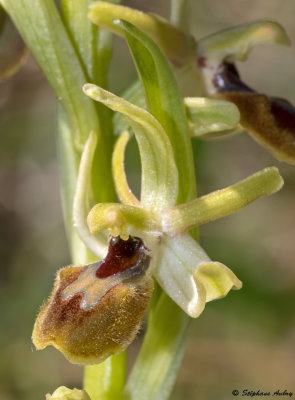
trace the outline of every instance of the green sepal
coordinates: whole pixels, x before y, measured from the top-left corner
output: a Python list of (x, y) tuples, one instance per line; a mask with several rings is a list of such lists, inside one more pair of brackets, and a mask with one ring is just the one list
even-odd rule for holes
[(180, 93), (173, 73), (167, 61), (156, 44), (144, 33), (130, 23), (120, 20), (115, 23), (123, 29), (145, 91), (148, 107), (152, 115), (160, 122), (168, 136), (172, 145), (175, 159), (179, 175), (179, 189), (178, 202), (182, 202), (195, 197), (196, 193), (193, 158), (189, 130), (182, 97)]
[(168, 206), (168, 204), (175, 204), (178, 191), (178, 175), (170, 142), (164, 130), (160, 124), (150, 113), (103, 89), (93, 84), (86, 84), (83, 88), (85, 94), (115, 111), (118, 111), (126, 116), (135, 134), (136, 139), (138, 143), (140, 152), (142, 167), (141, 201), (144, 206), (155, 211), (160, 210)]

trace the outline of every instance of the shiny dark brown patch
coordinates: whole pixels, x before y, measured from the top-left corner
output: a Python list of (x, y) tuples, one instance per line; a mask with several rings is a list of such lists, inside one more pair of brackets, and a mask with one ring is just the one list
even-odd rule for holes
[(254, 90), (247, 85), (241, 81), (239, 74), (234, 64), (225, 62), (221, 64), (221, 65), (218, 71), (215, 75), (213, 79), (213, 83), (218, 90), (222, 92), (224, 91), (229, 92), (235, 91), (233, 92), (254, 92)]
[(123, 271), (128, 269), (134, 266), (139, 262), (141, 258), (145, 258), (149, 257), (145, 254), (145, 247), (142, 240), (138, 238), (129, 237), (129, 240), (123, 240), (119, 237), (112, 237), (109, 242), (108, 253), (106, 257), (102, 262), (95, 275), (99, 278), (105, 278)]

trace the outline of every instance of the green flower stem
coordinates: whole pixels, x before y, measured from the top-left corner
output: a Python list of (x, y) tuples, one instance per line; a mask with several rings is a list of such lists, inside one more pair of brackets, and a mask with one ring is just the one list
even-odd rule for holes
[[(166, 60), (155, 44), (142, 32), (130, 24), (122, 21), (119, 26), (124, 29), (126, 38), (134, 59), (145, 90), (148, 106), (151, 113), (160, 123), (164, 128), (171, 142), (179, 174), (179, 193), (177, 201), (179, 203), (191, 200), (196, 196), (196, 182), (194, 172), (191, 142), (182, 98), (179, 92), (175, 78)], [(184, 352), (189, 321), (189, 317), (164, 293), (160, 289), (155, 291), (152, 301), (148, 326), (141, 349), (126, 385), (125, 400), (164, 400), (168, 398), (176, 378)], [(193, 236), (197, 238), (198, 232), (194, 231)]]
[(163, 211), (163, 230), (167, 233), (175, 236), (183, 234), (192, 228), (235, 212), (243, 208), (252, 202), (261, 197), (269, 195), (279, 190), (283, 184), (283, 180), (276, 167), (270, 167), (264, 169), (233, 185), (228, 187), (211, 193), (184, 204)]
[(87, 392), (92, 400), (103, 400), (107, 399), (118, 400), (122, 399), (125, 382), (126, 368), (126, 352), (121, 353), (121, 354), (110, 357), (101, 364), (88, 366), (85, 368), (84, 381), (84, 388)]
[[(87, 16), (89, 6), (92, 0), (82, 0), (78, 2), (71, 0), (62, 0), (62, 11), (64, 20), (81, 62), (84, 67), (85, 74), (88, 78), (88, 82), (96, 83), (105, 88), (107, 88), (108, 69), (112, 53), (112, 33), (99, 29), (90, 22)], [(121, 354), (108, 358), (106, 361), (98, 365), (88, 366), (84, 367), (84, 388), (90, 396), (91, 400), (121, 399), (125, 381), (126, 357), (126, 351)], [(111, 117), (111, 112), (106, 108), (99, 104), (95, 104), (103, 128), (105, 147), (112, 148), (113, 143)], [(92, 176), (92, 188), (94, 196), (98, 201), (114, 200), (114, 195), (111, 184), (99, 185), (99, 178), (94, 170)], [(78, 237), (74, 251), (78, 251), (78, 258), (86, 251), (86, 258), (87, 262), (93, 262), (94, 260)], [(94, 163), (96, 166), (100, 156), (100, 152), (96, 151)], [(75, 240), (77, 237), (76, 232), (71, 230)], [(65, 176), (69, 178), (70, 172)], [(72, 204), (72, 200), (68, 204)]]
[(174, 384), (177, 373), (181, 363), (185, 348), (189, 318), (165, 293), (162, 293), (158, 302), (154, 304), (151, 316), (149, 320), (148, 327), (143, 344), (132, 371), (125, 389), (124, 400), (162, 400), (167, 399)]
[[(106, 131), (110, 114), (104, 114), (103, 122), (100, 117), (98, 107), (82, 93), (81, 87), (88, 81), (87, 75), (95, 79), (95, 61), (93, 57), (94, 44), (95, 40), (92, 35), (92, 44), (88, 43), (88, 33), (93, 29), (89, 23), (79, 17), (77, 13), (68, 12), (68, 23), (73, 15), (72, 25), (67, 25), (68, 29), (79, 24), (79, 32), (76, 37), (69, 37), (58, 13), (53, 0), (37, 0), (33, 2), (29, 0), (16, 1), (12, 0), (4, 0), (0, 2), (9, 14), (38, 62), (55, 92), (60, 103), (58, 148), (61, 177), (62, 195), (66, 226), (72, 254), (73, 262), (86, 263), (92, 260), (92, 256), (78, 237), (73, 228), (72, 219), (72, 206), (80, 157), (83, 146), (91, 131), (95, 131), (98, 138), (98, 143), (95, 160), (95, 169), (93, 173), (93, 190), (96, 201), (115, 200), (111, 174), (111, 161), (112, 141), (109, 137), (101, 135), (101, 125)], [(104, 370), (103, 363), (96, 377), (97, 381), (108, 372), (109, 377), (115, 375), (114, 383), (118, 378), (118, 370), (125, 371), (125, 360), (123, 356), (113, 363), (110, 359)], [(104, 42), (100, 47), (104, 62), (100, 72), (107, 69), (106, 52), (110, 58), (111, 52), (109, 38), (104, 35)], [(111, 399), (106, 392), (100, 394), (100, 386), (97, 387), (97, 394), (101, 400)], [(82, 2), (75, 2), (75, 6), (80, 5), (79, 10), (86, 15), (86, 10), (81, 9)], [(106, 82), (106, 74), (101, 79)], [(74, 4), (68, 2), (69, 8)], [(75, 49), (72, 44), (71, 39), (75, 44)]]

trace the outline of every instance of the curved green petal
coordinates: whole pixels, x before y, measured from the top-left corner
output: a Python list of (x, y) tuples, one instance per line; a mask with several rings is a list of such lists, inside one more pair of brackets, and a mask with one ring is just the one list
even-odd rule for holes
[(100, 258), (103, 258), (107, 252), (107, 244), (106, 237), (101, 233), (96, 237), (91, 234), (87, 225), (87, 216), (93, 204), (93, 200), (91, 194), (91, 171), (97, 140), (95, 132), (91, 132), (84, 148), (81, 159), (80, 164), (75, 194), (73, 204), (73, 219), (74, 225), (81, 239), (94, 254)]
[(236, 105), (230, 102), (219, 100), (197, 97), (199, 98), (187, 97), (184, 100), (188, 116), (191, 133), (192, 137), (201, 137), (209, 133), (212, 133), (231, 130), (237, 127), (240, 117), (239, 111)]
[(219, 262), (212, 262), (204, 251), (197, 242), (188, 235), (183, 236), (179, 238), (170, 238), (164, 235), (162, 241), (156, 261), (154, 273), (157, 280), (165, 292), (190, 316), (195, 318), (199, 316), (203, 310), (206, 302), (224, 297), (232, 289), (240, 289), (242, 284), (231, 270)]
[(238, 211), (257, 199), (274, 193), (281, 189), (283, 185), (283, 179), (276, 167), (269, 167), (255, 173), (243, 180), (226, 188), (215, 191), (192, 201), (163, 211), (162, 214), (162, 227), (163, 231), (172, 236), (177, 236), (183, 234), (194, 227), (222, 217)]
[(115, 145), (112, 158), (112, 165), (113, 177), (117, 194), (120, 200), (123, 204), (136, 206), (141, 208), (141, 203), (135, 196), (132, 192), (128, 184), (124, 166), (124, 156), (126, 147), (130, 137), (129, 131), (124, 131), (119, 137)]
[(148, 208), (158, 211), (170, 205), (175, 205), (178, 192), (178, 175), (170, 142), (164, 130), (157, 120), (150, 114), (146, 111), (136, 106), (93, 84), (87, 84), (83, 86), (84, 93), (93, 99), (102, 103), (111, 109), (119, 112), (123, 114), (127, 117), (136, 137), (140, 152), (142, 167), (142, 176), (141, 199), (143, 205)]

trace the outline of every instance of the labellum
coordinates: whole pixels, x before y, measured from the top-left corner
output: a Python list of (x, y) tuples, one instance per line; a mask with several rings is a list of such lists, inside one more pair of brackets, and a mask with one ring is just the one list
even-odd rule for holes
[(63, 268), (58, 272), (53, 291), (47, 302), (42, 308), (35, 323), (32, 338), (34, 344), (37, 349), (42, 349), (49, 345), (56, 347), (73, 363), (84, 364), (90, 364), (99, 363), (111, 355), (122, 352), (134, 339), (140, 327), (141, 321), (148, 306), (153, 288), (153, 281), (149, 272), (150, 257), (141, 239), (130, 237), (125, 241), (118, 237), (110, 237), (108, 253), (103, 261), (88, 265), (79, 267), (72, 266)]
[(213, 82), (217, 90), (217, 97), (234, 103), (238, 106), (241, 117), (241, 123), (257, 141), (265, 147), (279, 160), (287, 162), (291, 164), (295, 164), (295, 109), (293, 105), (286, 100), (279, 98), (267, 96), (256, 92), (241, 81), (234, 64), (224, 62), (222, 66), (216, 74)]

